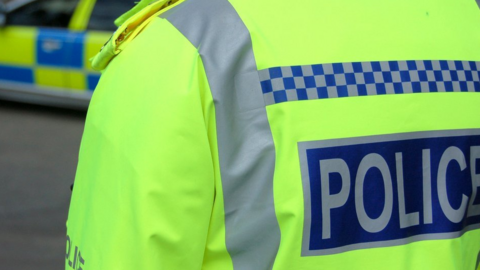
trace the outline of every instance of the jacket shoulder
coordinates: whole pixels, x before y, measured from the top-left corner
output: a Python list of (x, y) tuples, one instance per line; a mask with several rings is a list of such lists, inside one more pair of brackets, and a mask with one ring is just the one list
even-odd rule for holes
[(99, 53), (90, 60), (93, 69), (100, 71), (105, 69), (114, 57), (121, 53), (122, 50), (155, 18), (184, 1), (185, 0), (142, 0), (133, 8), (114, 21), (118, 28), (102, 48)]

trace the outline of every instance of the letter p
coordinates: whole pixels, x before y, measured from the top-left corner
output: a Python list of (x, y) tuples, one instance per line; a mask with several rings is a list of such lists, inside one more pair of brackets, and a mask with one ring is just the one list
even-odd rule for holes
[[(330, 213), (331, 209), (343, 206), (347, 201), (350, 191), (350, 172), (347, 163), (342, 159), (328, 159), (324, 160), (320, 160), (321, 190), (322, 214), (322, 239), (329, 239), (331, 236), (331, 217)], [(340, 192), (336, 194), (330, 194), (330, 174), (337, 173), (341, 175), (342, 184)]]

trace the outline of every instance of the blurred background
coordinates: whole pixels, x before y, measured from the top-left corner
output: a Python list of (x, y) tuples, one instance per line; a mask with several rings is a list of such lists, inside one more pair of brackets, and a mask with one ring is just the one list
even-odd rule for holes
[(85, 112), (0, 101), (0, 269), (10, 270), (45, 269), (64, 269), (66, 221), (71, 192), (70, 187), (74, 179), (78, 150), (85, 116)]
[(0, 0), (0, 269), (12, 270), (49, 270), (64, 269), (66, 233), (65, 224), (67, 217), (71, 192), (70, 187), (74, 180), (78, 153), (87, 107), (100, 76), (99, 72), (90, 68), (89, 59), (97, 53), (116, 28), (112, 21), (135, 5), (134, 0)]

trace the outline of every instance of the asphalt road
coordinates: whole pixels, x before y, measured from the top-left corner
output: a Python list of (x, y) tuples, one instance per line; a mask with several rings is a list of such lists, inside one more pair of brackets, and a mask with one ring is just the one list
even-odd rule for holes
[(74, 179), (78, 151), (86, 113), (82, 112), (13, 103), (0, 101), (0, 269), (11, 270), (59, 270), (64, 268), (65, 248), (65, 225), (71, 193), (70, 186)]

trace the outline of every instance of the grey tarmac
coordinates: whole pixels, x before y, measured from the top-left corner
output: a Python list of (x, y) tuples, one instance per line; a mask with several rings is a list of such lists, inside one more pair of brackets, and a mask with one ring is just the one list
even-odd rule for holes
[(0, 101), (0, 269), (17, 270), (56, 270), (64, 269), (66, 230), (65, 224), (71, 195), (70, 186), (74, 179), (78, 153), (86, 112), (52, 108)]

